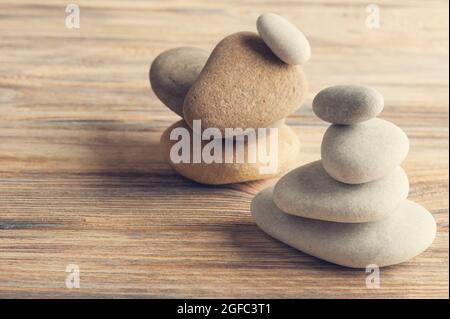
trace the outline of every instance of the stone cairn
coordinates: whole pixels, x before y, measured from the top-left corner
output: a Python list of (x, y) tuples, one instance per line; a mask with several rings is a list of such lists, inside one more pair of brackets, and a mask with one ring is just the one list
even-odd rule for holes
[(321, 160), (296, 168), (280, 179), (273, 188), (268, 188), (256, 195), (251, 206), (252, 215), (260, 228), (273, 237), (306, 253), (336, 264), (354, 268), (379, 267), (392, 265), (407, 261), (427, 249), (432, 243), (436, 234), (436, 224), (434, 218), (425, 208), (407, 199), (409, 188), (408, 177), (400, 166), (409, 151), (409, 142), (405, 133), (396, 125), (376, 117), (384, 108), (384, 100), (381, 94), (372, 88), (361, 86), (333, 86), (319, 92), (313, 102), (313, 110), (318, 117), (333, 124), (325, 132), (321, 147)]
[[(298, 162), (300, 144), (296, 135), (284, 122), (284, 119), (300, 107), (307, 93), (308, 85), (301, 66), (310, 58), (310, 46), (304, 35), (292, 24), (278, 15), (267, 13), (259, 17), (257, 23), (258, 34), (251, 32), (241, 32), (229, 35), (217, 44), (211, 54), (199, 48), (184, 47), (168, 50), (159, 55), (152, 63), (149, 76), (152, 89), (158, 98), (173, 111), (184, 118), (168, 128), (162, 135), (160, 144), (166, 161), (180, 174), (194, 181), (207, 184), (228, 184), (274, 177), (293, 168)], [(277, 127), (277, 150), (271, 149), (270, 152), (277, 151), (277, 168), (275, 172), (262, 174), (260, 169), (264, 163), (259, 158), (254, 162), (239, 163), (223, 156), (221, 161), (207, 162), (193, 160), (210, 144), (208, 139), (201, 141), (201, 145), (196, 148), (194, 141), (194, 134), (203, 135), (208, 128), (215, 129), (220, 135), (221, 140), (215, 136), (216, 143), (225, 140), (226, 128), (256, 129)], [(189, 161), (173, 161), (170, 155), (174, 145), (180, 142), (170, 138), (171, 133), (181, 128), (189, 131), (191, 138), (187, 143), (190, 150)], [(256, 145), (269, 142), (268, 136), (257, 135)], [(193, 122), (201, 119), (201, 131), (196, 131)], [(251, 145), (247, 139), (244, 143), (244, 150), (247, 155)]]

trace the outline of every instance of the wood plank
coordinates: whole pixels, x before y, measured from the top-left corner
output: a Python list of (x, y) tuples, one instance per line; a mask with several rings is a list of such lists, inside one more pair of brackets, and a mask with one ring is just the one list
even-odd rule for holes
[[(381, 29), (368, 29), (365, 25), (367, 2), (354, 0), (300, 1), (249, 0), (215, 1), (77, 1), (81, 9), (81, 29), (67, 29), (64, 25), (66, 1), (0, 0), (0, 297), (359, 297), (448, 297), (448, 1), (378, 1), (381, 11)], [(269, 11), (284, 15), (300, 27), (312, 41), (313, 57), (304, 69), (312, 87), (305, 105), (287, 119), (303, 143), (299, 165), (319, 159), (321, 139), (327, 125), (312, 114), (311, 105), (313, 96), (325, 86), (343, 83), (360, 83), (375, 86), (384, 94), (387, 103), (382, 117), (402, 127), (411, 139), (411, 151), (403, 165), (410, 178), (411, 186), (410, 198), (431, 210), (438, 224), (438, 236), (428, 251), (408, 262), (381, 270), (381, 289), (366, 289), (364, 270), (352, 270), (325, 263), (271, 239), (256, 227), (249, 213), (250, 200), (260, 190), (276, 181), (272, 180), (219, 187), (202, 186), (178, 176), (161, 158), (158, 143), (162, 131), (179, 118), (161, 104), (148, 87), (148, 67), (157, 54), (168, 48), (189, 45), (211, 50), (220, 39), (232, 32), (255, 29), (255, 20), (260, 13)], [(81, 289), (65, 288), (66, 265), (70, 263), (79, 264), (81, 271)]]

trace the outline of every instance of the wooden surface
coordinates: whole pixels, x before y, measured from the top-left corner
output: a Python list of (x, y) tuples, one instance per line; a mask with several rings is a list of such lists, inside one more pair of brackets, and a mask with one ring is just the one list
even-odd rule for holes
[[(255, 1), (75, 1), (81, 7), (81, 29), (66, 29), (64, 23), (66, 1), (0, 0), (0, 297), (362, 297), (448, 297), (448, 1), (376, 1), (381, 10), (381, 29), (368, 29), (365, 25), (366, 1)], [(410, 198), (431, 210), (438, 224), (438, 235), (433, 245), (425, 253), (404, 264), (382, 269), (380, 289), (366, 289), (364, 270), (345, 269), (308, 256), (272, 239), (256, 227), (249, 214), (249, 205), (254, 194), (276, 180), (218, 187), (201, 186), (180, 177), (162, 161), (158, 147), (160, 133), (179, 118), (160, 103), (148, 87), (148, 68), (153, 58), (165, 49), (188, 45), (211, 49), (224, 36), (236, 31), (255, 30), (256, 16), (265, 11), (277, 12), (289, 18), (306, 33), (312, 44), (314, 58), (304, 67), (312, 88), (304, 106), (287, 120), (301, 138), (302, 154), (299, 165), (318, 159), (321, 139), (327, 125), (311, 112), (311, 99), (322, 87), (342, 83), (360, 83), (375, 86), (385, 95), (386, 105), (382, 117), (402, 127), (411, 139), (411, 151), (403, 166), (411, 180)], [(66, 264), (76, 263), (81, 269), (81, 289), (65, 288)]]

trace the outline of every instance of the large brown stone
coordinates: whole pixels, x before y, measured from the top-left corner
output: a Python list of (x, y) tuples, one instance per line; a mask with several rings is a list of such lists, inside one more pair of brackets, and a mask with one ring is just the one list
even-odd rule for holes
[(239, 32), (226, 37), (215, 47), (202, 71), (186, 96), (183, 107), (184, 117), (187, 123), (192, 127), (192, 121), (201, 119), (203, 128), (217, 127), (223, 132), (225, 128), (253, 128), (266, 127), (270, 124), (285, 117), (300, 107), (307, 91), (307, 82), (300, 66), (288, 65), (284, 63), (277, 57), (273, 53), (256, 33), (248, 32)]

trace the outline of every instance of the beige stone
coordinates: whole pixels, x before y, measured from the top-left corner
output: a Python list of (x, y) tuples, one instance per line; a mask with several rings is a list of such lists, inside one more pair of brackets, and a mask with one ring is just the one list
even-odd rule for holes
[(190, 47), (181, 47), (179, 48), (171, 49), (164, 52), (157, 56), (153, 62), (150, 69), (149, 75), (151, 86), (156, 96), (170, 109), (179, 115), (183, 116), (182, 108), (186, 94), (200, 73), (210, 54), (203, 49)]
[(252, 214), (258, 226), (271, 236), (291, 246), (308, 254), (339, 265), (355, 268), (364, 268), (370, 264), (374, 264), (380, 267), (392, 265), (405, 262), (421, 253), (431, 245), (436, 235), (436, 224), (432, 215), (423, 207), (413, 202), (407, 200), (402, 203), (395, 213), (384, 219), (375, 222), (365, 223), (339, 223), (309, 219), (286, 214), (279, 209), (272, 200), (272, 188), (268, 188), (256, 195), (251, 205)]
[[(266, 137), (265, 145), (268, 152), (278, 151), (277, 162), (278, 160), (276, 172), (269, 174), (259, 172), (261, 167), (266, 167), (267, 164), (258, 160), (256, 163), (248, 163), (249, 145), (247, 141), (244, 144), (244, 163), (236, 163), (235, 158), (227, 157), (231, 163), (225, 163), (225, 151), (222, 147), (222, 163), (206, 163), (203, 161), (200, 163), (193, 163), (193, 147), (192, 138), (190, 141), (190, 149), (191, 153), (190, 157), (191, 163), (174, 163), (170, 158), (170, 151), (172, 147), (177, 141), (170, 140), (170, 132), (176, 128), (186, 128), (193, 137), (192, 129), (183, 121), (178, 121), (166, 130), (161, 137), (161, 143), (162, 153), (165, 159), (173, 169), (185, 177), (200, 183), (207, 184), (228, 184), (270, 178), (274, 177), (291, 169), (298, 163), (300, 144), (296, 134), (287, 126), (281, 122), (278, 128), (278, 148), (271, 148), (270, 143), (270, 137)], [(201, 148), (203, 150), (208, 141), (202, 141)], [(236, 146), (233, 151), (236, 152)]]
[(398, 127), (392, 123), (381, 119), (376, 118), (358, 124), (345, 126), (343, 125), (331, 125), (327, 130), (324, 135), (321, 147), (322, 164), (330, 176), (339, 181), (351, 184), (356, 184), (369, 182), (380, 178), (387, 175), (396, 167), (400, 165), (407, 155), (409, 150), (409, 143), (408, 138), (404, 132)]
[(272, 123), (285, 117), (300, 107), (307, 92), (307, 83), (302, 69), (298, 66), (287, 65), (278, 59), (256, 33), (248, 32), (239, 32), (226, 37), (216, 46), (202, 71), (190, 89), (184, 101), (184, 117), (187, 123), (192, 127), (193, 120), (201, 119), (203, 128), (219, 128), (223, 133), (225, 128), (255, 128), (266, 127)]
[(399, 167), (395, 168), (390, 174), (378, 180), (367, 183), (351, 185), (336, 181), (327, 174), (319, 160), (295, 169), (281, 178), (275, 186), (273, 197), (275, 204), (283, 211), (290, 214), (308, 218), (338, 222), (355, 223), (374, 221), (382, 219), (392, 214), (407, 197), (409, 190), (409, 182), (406, 173)]

